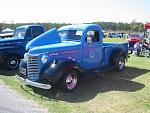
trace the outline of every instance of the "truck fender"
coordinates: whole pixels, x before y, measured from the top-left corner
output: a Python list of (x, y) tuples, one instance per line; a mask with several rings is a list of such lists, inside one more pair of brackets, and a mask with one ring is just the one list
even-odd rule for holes
[(125, 51), (119, 48), (115, 50), (114, 50), (110, 56), (110, 63), (111, 65), (115, 65), (116, 63), (117, 58), (121, 56), (122, 54), (124, 56), (127, 61), (127, 57), (128, 58)]
[(26, 69), (27, 67), (27, 61), (25, 61), (24, 59), (20, 62), (19, 67), (19, 68), (23, 68)]
[(54, 61), (46, 65), (42, 70), (40, 75), (41, 75), (40, 77), (42, 81), (44, 80), (48, 81), (47, 80), (52, 83), (56, 83), (61, 77), (62, 79), (62, 76), (66, 73), (71, 70), (75, 70), (79, 72), (80, 73), (84, 72), (83, 71), (83, 69), (75, 62), (71, 60), (66, 60), (68, 61), (64, 60), (56, 60), (58, 61)]
[(5, 49), (5, 51), (3, 53), (3, 57), (9, 56), (13, 54), (16, 54), (18, 57), (23, 58), (25, 51), (25, 49), (21, 46), (12, 46), (10, 47)]

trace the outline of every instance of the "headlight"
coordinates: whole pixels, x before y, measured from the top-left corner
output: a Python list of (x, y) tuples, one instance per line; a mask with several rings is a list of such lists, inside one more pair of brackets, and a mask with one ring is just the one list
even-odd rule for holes
[(48, 56), (47, 55), (43, 55), (41, 58), (42, 63), (45, 64), (47, 62), (48, 58)]

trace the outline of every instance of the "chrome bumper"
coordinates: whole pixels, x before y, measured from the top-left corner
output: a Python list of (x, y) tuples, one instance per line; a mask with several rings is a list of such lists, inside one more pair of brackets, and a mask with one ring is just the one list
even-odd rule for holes
[(44, 84), (36, 82), (30, 81), (32, 80), (25, 79), (17, 75), (16, 74), (16, 78), (22, 82), (26, 85), (34, 86), (35, 87), (43, 89), (51, 89), (51, 85), (47, 84)]

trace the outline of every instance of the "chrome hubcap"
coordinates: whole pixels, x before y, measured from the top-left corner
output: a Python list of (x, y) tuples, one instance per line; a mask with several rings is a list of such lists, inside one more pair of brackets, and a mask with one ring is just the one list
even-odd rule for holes
[(125, 64), (124, 63), (124, 59), (122, 58), (120, 58), (119, 65), (119, 69), (123, 69)]
[(12, 59), (9, 63), (10, 68), (16, 68), (18, 64), (18, 63), (17, 59)]
[(13, 65), (17, 64), (16, 63), (16, 60), (11, 60), (10, 64)]
[(72, 75), (75, 75), (72, 73), (67, 77), (66, 82), (67, 88), (71, 90), (72, 89), (74, 89), (77, 83), (77, 77)]

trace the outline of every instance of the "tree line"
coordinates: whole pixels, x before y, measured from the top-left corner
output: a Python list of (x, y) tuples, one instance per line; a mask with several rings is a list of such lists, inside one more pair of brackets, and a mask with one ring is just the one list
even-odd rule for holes
[(118, 22), (120, 23), (110, 22), (93, 22), (96, 24), (101, 25), (104, 30), (114, 31), (118, 31), (131, 32), (144, 32), (144, 24), (143, 23), (135, 22), (130, 23), (126, 23)]
[[(101, 29), (103, 29), (107, 31), (117, 31), (128, 32), (132, 33), (133, 32), (144, 32), (144, 25), (143, 23), (135, 22), (134, 21), (130, 23), (126, 23), (118, 22), (120, 23), (112, 22), (92, 22), (99, 25), (103, 28)], [(69, 25), (69, 23), (0, 23), (0, 32), (3, 29), (7, 28), (16, 29), (18, 26), (32, 24), (39, 24), (44, 26), (46, 31), (47, 30), (48, 30), (55, 27), (56, 28), (58, 28), (65, 25)]]

